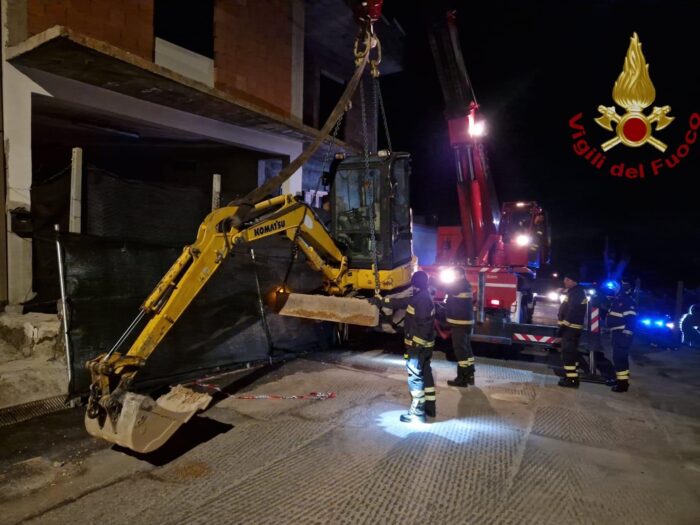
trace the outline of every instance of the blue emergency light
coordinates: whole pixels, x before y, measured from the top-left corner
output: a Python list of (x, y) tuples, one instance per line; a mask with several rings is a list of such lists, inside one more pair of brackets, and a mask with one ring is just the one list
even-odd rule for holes
[(639, 322), (643, 325), (647, 327), (651, 327), (653, 329), (664, 328), (672, 330), (675, 326), (673, 322), (667, 321), (666, 319), (662, 319), (658, 318), (654, 319), (646, 317), (647, 318), (641, 318)]

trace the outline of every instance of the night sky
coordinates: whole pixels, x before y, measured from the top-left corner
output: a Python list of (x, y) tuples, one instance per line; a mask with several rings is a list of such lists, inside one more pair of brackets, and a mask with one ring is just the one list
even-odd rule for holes
[[(691, 1), (465, 2), (443, 2), (457, 8), (464, 59), (489, 132), (486, 142), (500, 201), (535, 199), (549, 211), (553, 233), (553, 264), (549, 271), (583, 267), (589, 280), (603, 279), (603, 250), (606, 236), (618, 258), (630, 258), (626, 276), (641, 279), (644, 288), (671, 289), (677, 280), (684, 280), (687, 288), (700, 287), (700, 212), (698, 206), (700, 167), (700, 139), (689, 148), (689, 154), (673, 169), (663, 168), (656, 177), (649, 171), (652, 160), (670, 157), (683, 142), (692, 112), (700, 112), (699, 65), (700, 3)], [(440, 3), (385, 0), (385, 15), (396, 18), (407, 32), (405, 71), (382, 79), (394, 148), (413, 153), (413, 202), (415, 215), (438, 214), (440, 225), (458, 224), (454, 166), (443, 115), (443, 101), (425, 30), (426, 13), (420, 7)], [(594, 123), (598, 105), (613, 106), (612, 87), (621, 71), (632, 33), (637, 31), (657, 95), (651, 107), (670, 105), (674, 123), (652, 134), (669, 146), (664, 154), (647, 144), (636, 149), (620, 145), (607, 152), (604, 167), (599, 170), (574, 153), (569, 119), (581, 112), (588, 142), (600, 150), (599, 145), (615, 135)], [(623, 162), (628, 167), (644, 163), (646, 178), (632, 180), (609, 175), (610, 166)]]

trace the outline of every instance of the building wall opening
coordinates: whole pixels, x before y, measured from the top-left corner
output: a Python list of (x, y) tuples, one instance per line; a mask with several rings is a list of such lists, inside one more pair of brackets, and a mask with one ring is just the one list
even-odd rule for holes
[(189, 0), (155, 0), (154, 7), (154, 33), (156, 38), (160, 38), (181, 47), (211, 59), (214, 59), (214, 0), (198, 0), (194, 2)]
[(34, 301), (51, 306), (59, 296), (53, 224), (58, 224), (61, 231), (68, 231), (72, 148), (79, 147), (83, 149), (81, 235), (145, 242), (164, 246), (181, 247), (194, 242), (200, 222), (211, 211), (213, 174), (221, 175), (221, 203), (225, 204), (242, 196), (258, 186), (260, 161), (279, 170), (286, 158), (214, 142), (182, 131), (95, 112), (71, 103), (37, 95), (33, 97), (32, 140), (33, 144), (32, 213), (34, 235), (33, 286), (37, 296)]

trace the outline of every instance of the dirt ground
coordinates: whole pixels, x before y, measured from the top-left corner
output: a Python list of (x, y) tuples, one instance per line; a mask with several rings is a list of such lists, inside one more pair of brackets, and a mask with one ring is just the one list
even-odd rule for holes
[(59, 358), (42, 354), (25, 356), (8, 343), (0, 339), (0, 409), (64, 394), (67, 392), (68, 379), (65, 361)]
[(68, 377), (65, 358), (65, 352), (59, 332), (59, 319), (54, 315), (33, 313), (12, 315), (3, 312), (0, 316), (0, 409), (56, 396), (67, 393)]
[[(438, 417), (425, 425), (404, 425), (397, 420), (409, 402), (400, 349), (380, 343), (371, 350), (315, 354), (277, 366), (239, 372), (216, 380), (225, 388), (212, 407), (183, 427), (163, 449), (144, 456), (92, 439), (84, 433), (81, 409), (69, 410), (0, 429), (0, 523), (134, 523), (492, 523), (505, 524), (586, 523), (699, 524), (700, 520), (700, 352), (687, 349), (668, 351), (641, 346), (634, 349), (632, 389), (626, 394), (612, 394), (604, 384), (584, 383), (578, 391), (558, 388), (552, 366), (542, 363), (477, 357), (477, 385), (464, 390), (446, 386), (456, 366), (437, 351), (434, 360), (438, 394)], [(235, 396), (304, 394), (311, 392), (336, 392), (333, 399), (242, 399)]]

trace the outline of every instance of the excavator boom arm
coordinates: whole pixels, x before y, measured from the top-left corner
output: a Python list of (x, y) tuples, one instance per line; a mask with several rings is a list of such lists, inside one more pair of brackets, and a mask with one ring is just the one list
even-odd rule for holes
[[(158, 446), (197, 409), (202, 408), (204, 402), (200, 397), (194, 396), (191, 406), (172, 396), (162, 403), (153, 405), (149, 399), (128, 392), (134, 377), (173, 326), (215, 273), (236, 245), (249, 244), (274, 235), (285, 235), (302, 250), (312, 268), (323, 273), (327, 293), (341, 297), (357, 283), (346, 279), (348, 268), (347, 259), (313, 211), (290, 194), (266, 200), (253, 206), (242, 223), (235, 227), (231, 218), (237, 216), (239, 209), (235, 206), (220, 208), (209, 214), (200, 226), (196, 242), (187, 247), (142, 305), (141, 314), (151, 317), (126, 353), (121, 354), (113, 350), (90, 361), (86, 364), (92, 378), (86, 422), (89, 433), (135, 449)], [(338, 307), (338, 316), (350, 316), (354, 319), (377, 319), (376, 307), (355, 298), (351, 307), (326, 297), (322, 306), (316, 306), (307, 298), (296, 303), (296, 309), (308, 312), (318, 311), (328, 315), (328, 308)], [(149, 439), (133, 441), (140, 434), (134, 430), (134, 425), (154, 417), (154, 432), (148, 432)], [(122, 415), (126, 408), (132, 411)]]
[[(124, 357), (139, 358), (142, 365), (229, 255), (233, 246), (245, 243), (252, 243), (270, 236), (284, 234), (302, 250), (315, 270), (322, 272), (327, 282), (335, 282), (347, 268), (347, 260), (312, 210), (306, 204), (298, 202), (290, 194), (263, 201), (252, 208), (251, 216), (259, 215), (260, 219), (239, 229), (231, 226), (227, 231), (223, 227), (228, 219), (237, 213), (238, 207), (232, 206), (218, 209), (209, 214), (201, 224), (195, 243), (187, 247), (141, 306), (151, 317)], [(105, 362), (104, 355), (88, 363), (90, 371), (96, 371), (96, 364)], [(110, 367), (118, 374), (124, 368), (117, 359)], [(336, 286), (330, 289), (338, 294), (340, 289)], [(132, 367), (135, 362), (131, 358), (127, 366)]]

